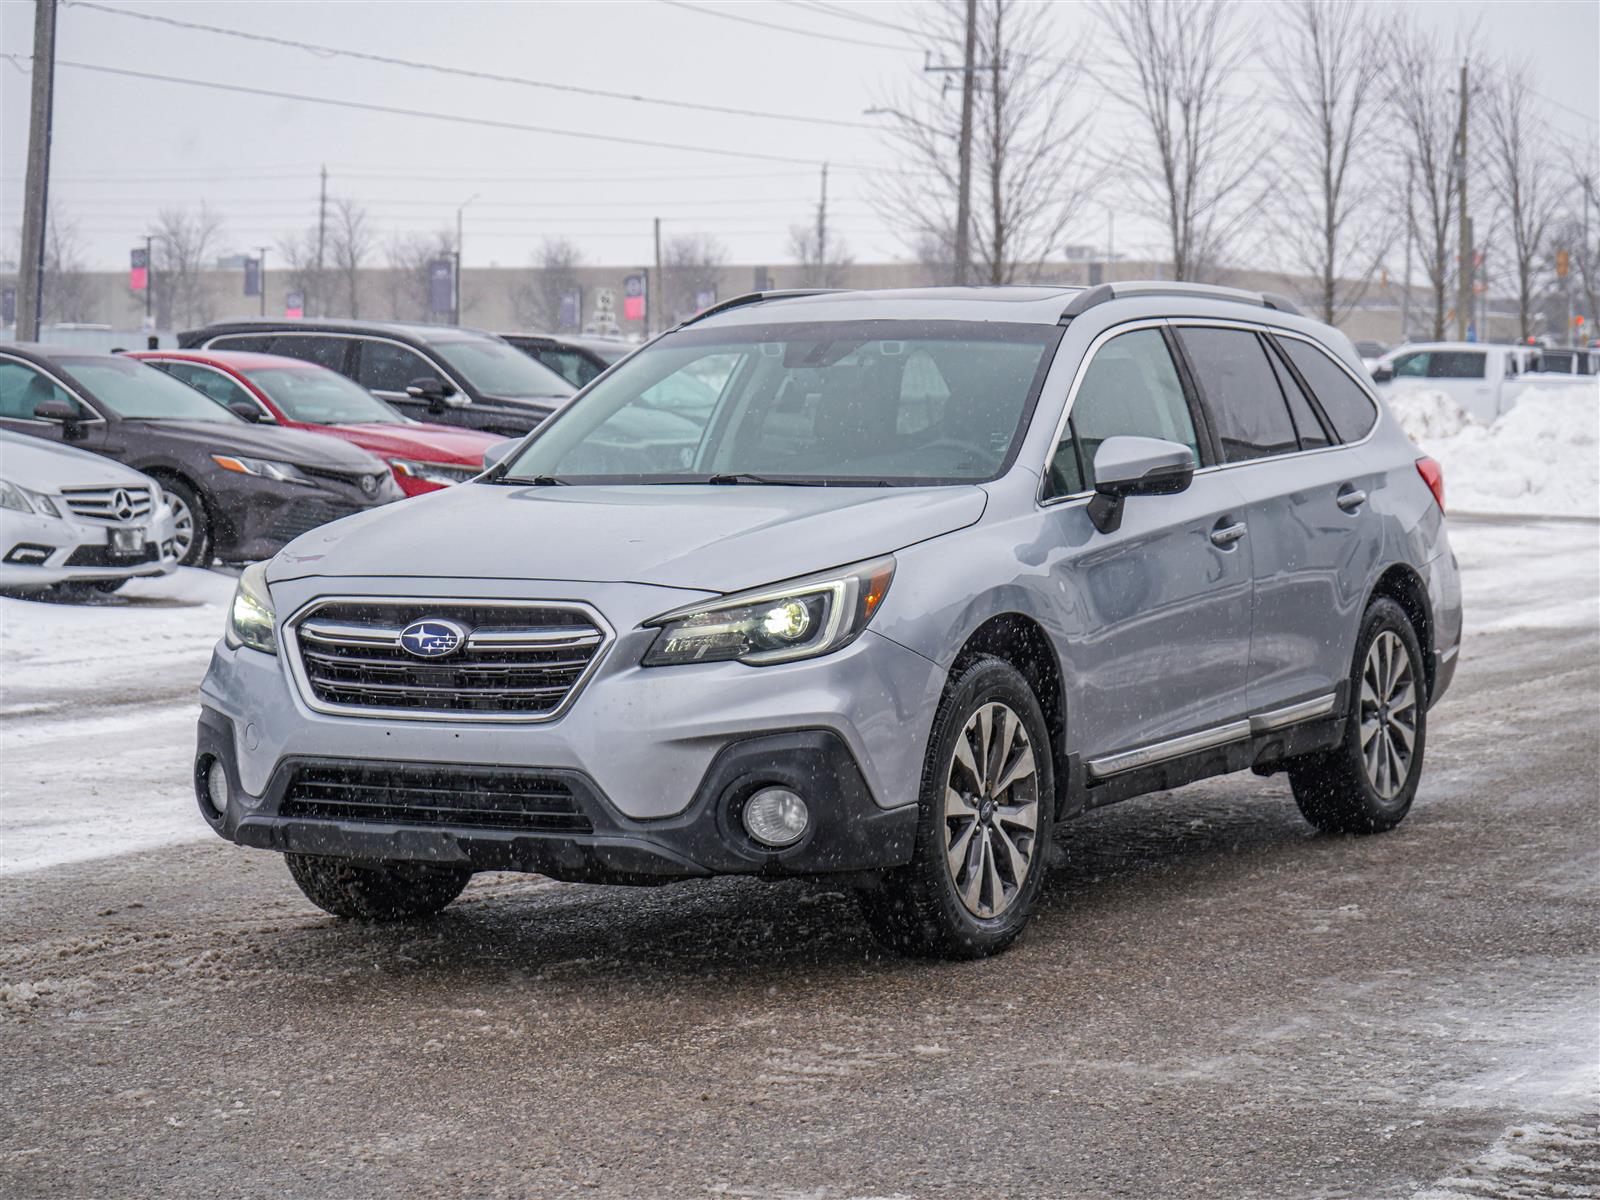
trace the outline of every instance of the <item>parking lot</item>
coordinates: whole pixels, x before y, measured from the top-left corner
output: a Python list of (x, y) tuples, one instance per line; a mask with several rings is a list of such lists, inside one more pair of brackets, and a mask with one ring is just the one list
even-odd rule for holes
[[(821, 884), (725, 881), (640, 891), (483, 875), (437, 920), (388, 929), (335, 923), (299, 897), (276, 856), (223, 844), (195, 816), (187, 779), (194, 687), (231, 581), (188, 572), (97, 609), (48, 609), (56, 649), (28, 661), (19, 623), (7, 608), (5, 875), (0, 880), (0, 1002), (12, 1099), (0, 1121), (0, 1191), (9, 1196), (443, 1196), (1575, 1196), (1600, 1186), (1593, 1047), (1600, 945), (1594, 901), (1599, 575), (1592, 522), (1456, 522), (1469, 628), (1456, 688), (1433, 714), (1428, 772), (1414, 814), (1397, 832), (1364, 840), (1317, 835), (1299, 818), (1282, 777), (1231, 776), (1118, 806), (1070, 826), (1039, 917), (1012, 952), (973, 964), (927, 964), (883, 954), (861, 928), (852, 898)], [(125, 661), (106, 662), (109, 613), (125, 641)]]

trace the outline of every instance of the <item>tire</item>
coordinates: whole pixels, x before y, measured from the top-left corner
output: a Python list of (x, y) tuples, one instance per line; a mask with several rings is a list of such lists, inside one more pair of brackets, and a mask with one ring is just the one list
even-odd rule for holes
[(211, 522), (206, 504), (198, 492), (185, 481), (168, 476), (159, 480), (174, 512), (179, 566), (206, 566), (211, 558)]
[(1005, 661), (984, 655), (959, 670), (948, 683), (934, 719), (919, 792), (919, 824), (912, 862), (887, 874), (878, 887), (859, 893), (864, 914), (877, 936), (889, 947), (916, 956), (971, 960), (1001, 951), (1021, 933), (1033, 911), (1048, 859), (1055, 804), (1051, 743), (1042, 710), (1026, 679)]
[(473, 872), (467, 870), (429, 867), (405, 868), (308, 855), (285, 854), (286, 864), (295, 882), (310, 901), (335, 917), (376, 922), (398, 921), (437, 914), (462, 892)]
[(1314, 826), (1329, 833), (1368, 834), (1394, 829), (1408, 814), (1421, 778), (1425, 747), (1427, 698), (1423, 656), (1419, 640), (1403, 609), (1393, 599), (1379, 598), (1368, 607), (1357, 641), (1349, 687), (1351, 701), (1346, 730), (1338, 747), (1296, 760), (1287, 773), (1301, 814)]
[(96, 591), (103, 594), (111, 594), (116, 592), (127, 582), (127, 578), (119, 578), (94, 581), (90, 586)]

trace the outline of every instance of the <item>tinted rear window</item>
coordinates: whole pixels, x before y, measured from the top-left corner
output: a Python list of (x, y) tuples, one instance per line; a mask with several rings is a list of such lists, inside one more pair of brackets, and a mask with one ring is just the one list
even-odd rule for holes
[(1285, 337), (1279, 340), (1289, 357), (1312, 390), (1340, 440), (1346, 442), (1360, 440), (1376, 422), (1377, 410), (1372, 401), (1348, 373), (1323, 351), (1310, 343), (1296, 338)]
[(1216, 427), (1223, 460), (1232, 463), (1294, 452), (1300, 448), (1294, 425), (1264, 349), (1255, 332), (1236, 329), (1191, 327), (1180, 329), (1180, 338)]

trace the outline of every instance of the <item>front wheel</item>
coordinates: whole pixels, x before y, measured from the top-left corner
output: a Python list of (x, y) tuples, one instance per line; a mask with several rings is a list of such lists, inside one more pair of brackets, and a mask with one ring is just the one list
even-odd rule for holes
[(379, 922), (396, 921), (432, 915), (442, 910), (460, 894), (472, 875), (469, 870), (356, 863), (348, 860), (297, 854), (284, 855), (293, 879), (311, 902), (336, 917)]
[(182, 480), (162, 479), (162, 487), (174, 517), (174, 543), (179, 564), (185, 566), (206, 566), (210, 558), (210, 524), (205, 503), (191, 486)]
[(916, 955), (975, 959), (1005, 949), (1029, 921), (1041, 884), (1052, 828), (1054, 790), (1050, 736), (1040, 705), (1026, 679), (1009, 663), (986, 656), (975, 660), (950, 681), (935, 716), (920, 793), (918, 835), (912, 863), (889, 874), (879, 888), (861, 892), (862, 909), (875, 931), (889, 946)]
[(1350, 680), (1351, 710), (1344, 735), (1338, 747), (1294, 761), (1287, 772), (1298, 805), (1308, 821), (1326, 832), (1364, 834), (1391, 830), (1406, 817), (1420, 782), (1426, 736), (1426, 680), (1420, 643), (1403, 609), (1395, 601), (1382, 597), (1369, 606), (1358, 641)]

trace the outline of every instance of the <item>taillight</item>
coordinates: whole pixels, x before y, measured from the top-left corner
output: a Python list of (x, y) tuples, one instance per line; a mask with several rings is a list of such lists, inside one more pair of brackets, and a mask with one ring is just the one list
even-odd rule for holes
[(1445, 509), (1444, 485), (1442, 468), (1438, 462), (1428, 457), (1416, 459), (1416, 467), (1419, 474), (1432, 493), (1441, 510)]

